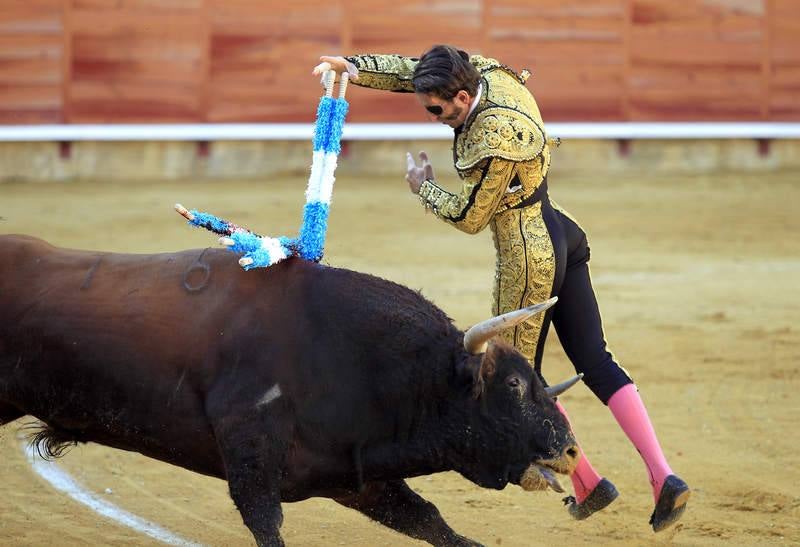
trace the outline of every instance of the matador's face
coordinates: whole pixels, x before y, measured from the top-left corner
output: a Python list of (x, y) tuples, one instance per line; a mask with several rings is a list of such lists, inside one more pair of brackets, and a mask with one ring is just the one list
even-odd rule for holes
[(444, 99), (434, 94), (416, 93), (417, 98), (420, 103), (426, 110), (431, 121), (437, 121), (445, 124), (453, 128), (460, 127), (465, 121), (468, 115), (472, 98), (465, 90), (461, 90), (452, 99)]

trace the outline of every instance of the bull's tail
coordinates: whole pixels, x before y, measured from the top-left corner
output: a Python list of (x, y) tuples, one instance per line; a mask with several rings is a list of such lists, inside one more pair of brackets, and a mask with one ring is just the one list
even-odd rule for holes
[(77, 435), (72, 432), (54, 427), (40, 422), (31, 422), (21, 427), (21, 431), (25, 432), (28, 445), (42, 458), (46, 460), (52, 460), (60, 457), (64, 455), (81, 440)]

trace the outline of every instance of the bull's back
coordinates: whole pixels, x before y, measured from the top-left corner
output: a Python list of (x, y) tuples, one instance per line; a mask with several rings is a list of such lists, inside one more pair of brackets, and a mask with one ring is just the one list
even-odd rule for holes
[[(354, 422), (373, 416), (362, 432), (379, 432), (392, 429), (385, 422), (409, 396), (417, 367), (429, 376), (433, 366), (449, 362), (445, 353), (432, 350), (454, 337), (454, 327), (445, 314), (414, 291), (373, 276), (291, 259), (269, 268), (244, 272), (230, 252), (215, 248), (156, 254), (127, 254), (61, 249), (27, 236), (0, 236), (0, 399), (70, 431), (82, 431), (86, 439), (133, 450), (204, 472), (215, 469), (216, 452), (191, 457), (201, 464), (188, 465), (190, 446), (213, 446), (211, 426), (205, 421), (217, 393), (221, 402), (265, 394), (279, 381), (284, 398), (293, 400), (300, 420), (318, 421), (324, 415), (331, 434), (347, 440)], [(435, 353), (444, 356), (440, 364), (427, 357)], [(142, 437), (152, 445), (142, 447)]]
[(63, 249), (29, 236), (0, 236), (0, 337), (20, 341), (27, 336), (30, 347), (45, 342), (64, 351), (81, 351), (85, 357), (92, 347), (94, 357), (104, 353), (109, 357), (149, 369), (182, 367), (208, 359), (222, 338), (231, 335), (230, 324), (255, 304), (269, 308), (286, 298), (285, 266), (244, 273), (230, 252), (220, 249), (198, 249), (158, 254), (129, 254)]
[[(197, 446), (213, 446), (211, 428), (205, 416), (205, 391), (225, 364), (217, 359), (220, 340), (230, 339), (232, 318), (248, 301), (241, 294), (256, 290), (259, 276), (246, 276), (230, 252), (214, 249), (138, 255), (62, 249), (28, 236), (0, 236), (0, 401), (35, 416), (77, 438), (133, 450), (207, 473), (216, 472), (216, 450), (198, 454)], [(263, 298), (270, 299), (270, 289), (260, 291)]]
[(46, 321), (64, 328), (73, 327), (80, 332), (85, 328), (102, 331), (109, 329), (130, 331), (147, 326), (148, 331), (171, 328), (179, 331), (181, 324), (203, 315), (202, 310), (210, 311), (221, 302), (215, 293), (231, 286), (230, 276), (237, 268), (228, 265), (236, 260), (219, 260), (218, 252), (198, 250), (156, 254), (128, 254), (62, 249), (28, 236), (0, 236), (0, 317), (5, 325), (29, 321), (33, 322)]

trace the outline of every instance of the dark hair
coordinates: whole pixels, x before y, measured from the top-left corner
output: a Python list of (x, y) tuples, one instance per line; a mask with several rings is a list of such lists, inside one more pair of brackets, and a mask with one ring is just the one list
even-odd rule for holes
[(465, 90), (472, 97), (476, 96), (480, 78), (478, 70), (469, 61), (469, 56), (466, 52), (447, 45), (435, 45), (422, 55), (415, 69), (412, 81), (416, 92), (435, 95), (442, 99), (448, 100), (453, 98), (460, 90)]

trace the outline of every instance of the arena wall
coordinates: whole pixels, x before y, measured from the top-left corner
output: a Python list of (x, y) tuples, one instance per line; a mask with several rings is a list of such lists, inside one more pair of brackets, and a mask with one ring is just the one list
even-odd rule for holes
[[(19, 143), (0, 142), (0, 182), (92, 180), (112, 182), (138, 180), (201, 180), (254, 179), (268, 181), (272, 177), (288, 174), (301, 174), (308, 171), (311, 159), (311, 142), (295, 141), (223, 141), (207, 143), (181, 142), (110, 142), (86, 141), (66, 144), (49, 142)], [(553, 155), (553, 172), (604, 173), (671, 173), (677, 175), (719, 172), (767, 172), (800, 170), (800, 140), (763, 141), (744, 139), (661, 140), (657, 139), (623, 141), (598, 139), (565, 141)], [(428, 151), (441, 179), (454, 179), (450, 142), (437, 141), (356, 141), (344, 143), (336, 178), (342, 179), (349, 176), (396, 176), (401, 183), (405, 170), (405, 151)]]
[[(308, 141), (159, 139), (159, 123), (312, 123), (321, 88), (309, 72), (321, 53), (386, 52), (417, 55), (435, 42), (453, 43), (470, 51), (496, 57), (513, 68), (533, 71), (528, 87), (536, 94), (546, 122), (737, 121), (800, 122), (800, 3), (795, 0), (409, 0), (400, 3), (390, 0), (295, 0), (279, 3), (260, 0), (4, 0), (0, 5), (0, 127), (93, 124), (152, 124), (153, 141), (113, 142), (85, 140), (0, 142), (0, 180), (92, 180), (261, 178), (307, 170), (311, 158)], [(798, 139), (652, 139), (567, 140), (554, 157), (555, 170), (656, 170), (679, 173), (724, 170), (774, 170), (798, 168)], [(449, 141), (413, 142), (347, 141), (338, 176), (402, 173), (405, 150), (430, 149), (438, 166), (450, 166)], [(407, 96), (351, 87), (349, 122), (425, 122), (424, 112)]]
[[(758, 120), (799, 120), (800, 112), (800, 3), (795, 0), (470, 0), (293, 0), (287, 3), (258, 0), (4, 0), (0, 5), (0, 124), (174, 122), (311, 122), (319, 87), (309, 73), (319, 55), (361, 52), (419, 55), (434, 42), (454, 43), (469, 51), (495, 57), (517, 70), (528, 68), (534, 73), (528, 84), (538, 98), (546, 120), (617, 121)], [(351, 121), (423, 121), (419, 108), (405, 97), (354, 89)]]

